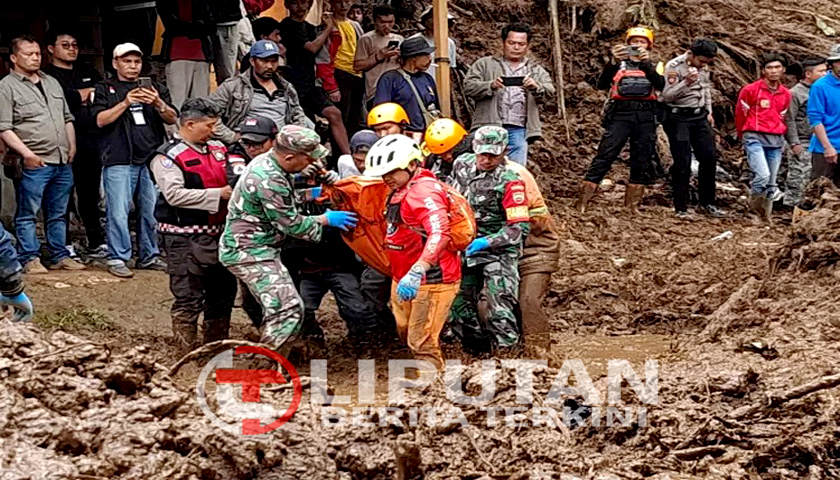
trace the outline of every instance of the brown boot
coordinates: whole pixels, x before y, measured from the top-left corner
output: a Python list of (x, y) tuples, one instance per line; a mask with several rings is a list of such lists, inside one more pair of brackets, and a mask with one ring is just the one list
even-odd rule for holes
[(765, 197), (763, 201), (764, 218), (768, 223), (772, 223), (773, 201), (772, 197)]
[(624, 201), (624, 205), (634, 211), (638, 211), (639, 206), (644, 196), (645, 186), (640, 184), (632, 184), (628, 183), (626, 188)]
[(766, 196), (758, 194), (751, 194), (749, 200), (749, 210), (754, 213), (755, 213), (761, 218), (765, 218), (766, 215), (765, 210), (765, 201), (767, 198)]
[(229, 333), (230, 317), (225, 318), (209, 319), (204, 319), (203, 343), (206, 344), (219, 340), (223, 340), (228, 338)]
[(587, 181), (583, 181), (580, 186), (578, 199), (573, 207), (582, 213), (585, 212), (587, 204), (597, 191), (598, 187), (598, 184), (591, 182)]
[(174, 340), (177, 345), (187, 351), (191, 351), (195, 346), (197, 335), (197, 325), (180, 321), (176, 318), (172, 318), (172, 328), (174, 336)]

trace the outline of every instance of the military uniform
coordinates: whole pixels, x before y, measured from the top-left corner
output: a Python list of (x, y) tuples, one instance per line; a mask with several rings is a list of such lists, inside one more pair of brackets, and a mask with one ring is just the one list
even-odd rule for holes
[[(220, 241), (220, 261), (235, 275), (244, 282), (260, 304), (263, 310), (262, 341), (287, 354), (289, 348), (300, 336), (304, 312), (303, 302), (286, 267), (280, 261), (281, 244), (287, 236), (314, 242), (320, 241), (324, 229), (317, 216), (304, 216), (299, 213), (292, 174), (281, 168), (273, 150), (255, 158), (239, 179), (231, 197), (227, 222)], [(304, 153), (315, 159), (324, 158), (328, 152), (320, 143), (320, 139), (314, 131), (296, 126), (285, 126), (278, 135), (278, 144), (290, 151)]]
[(786, 182), (784, 205), (792, 207), (800, 204), (804, 196), (804, 192), (809, 180), (811, 172), (811, 153), (808, 148), (812, 133), (812, 129), (808, 117), (807, 108), (811, 85), (803, 82), (799, 82), (789, 90), (792, 96), (786, 119), (787, 128), (786, 139), (790, 145), (803, 145), (802, 152), (798, 155), (791, 152)]
[[(474, 211), (478, 229), (476, 242), (484, 237), (489, 243), (487, 248), (465, 257), (461, 289), (453, 304), (451, 312), (452, 330), (463, 341), (466, 348), (487, 347), (487, 341), (497, 347), (511, 347), (519, 342), (521, 333), (515, 315), (519, 294), (519, 274), (518, 265), (524, 239), (528, 236), (529, 228), (528, 201), (524, 182), (516, 172), (504, 161), (493, 170), (486, 171), (478, 169), (475, 154), (469, 153), (460, 156), (453, 165), (453, 186), (466, 197)], [(497, 151), (502, 154), (507, 144), (507, 132), (499, 127), (483, 127), (475, 133), (474, 150), (480, 154), (488, 146), (499, 146)], [(486, 315), (480, 320), (477, 306), (480, 295), (487, 304)]]
[(687, 61), (687, 54), (683, 54), (668, 62), (665, 68), (665, 86), (659, 98), (666, 105), (666, 116), (663, 125), (668, 136), (673, 160), (671, 169), (674, 204), (676, 212), (687, 212), (692, 150), (699, 163), (698, 177), (700, 206), (711, 206), (715, 205), (715, 175), (717, 158), (714, 133), (707, 117), (712, 113), (712, 84), (710, 72), (706, 69), (700, 69), (698, 79), (690, 85), (686, 80), (692, 67)]

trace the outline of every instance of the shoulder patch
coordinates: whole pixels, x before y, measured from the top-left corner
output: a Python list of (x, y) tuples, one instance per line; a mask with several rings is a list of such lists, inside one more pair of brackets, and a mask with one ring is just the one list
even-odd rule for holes
[(668, 72), (667, 73), (667, 80), (669, 84), (673, 84), (677, 82), (678, 78), (678, 73), (674, 71), (670, 71)]
[(174, 162), (168, 157), (164, 156), (161, 160), (161, 166), (165, 168), (170, 168), (174, 167)]

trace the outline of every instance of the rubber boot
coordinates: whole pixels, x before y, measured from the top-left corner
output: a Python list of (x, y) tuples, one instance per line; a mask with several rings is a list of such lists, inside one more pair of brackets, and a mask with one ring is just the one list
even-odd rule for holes
[(641, 184), (627, 184), (625, 192), (624, 205), (632, 211), (637, 212), (644, 196), (645, 186)]
[(578, 199), (573, 207), (582, 213), (585, 212), (587, 204), (597, 191), (598, 187), (598, 184), (591, 182), (587, 181), (583, 181), (580, 186)]
[(521, 316), (523, 337), (526, 347), (538, 347), (546, 350), (550, 350), (551, 341), (550, 336), (551, 328), (549, 319), (542, 307), (542, 301), (550, 285), (551, 279), (551, 274), (546, 272), (535, 272), (522, 275), (520, 281), (519, 301)]
[(190, 351), (195, 347), (197, 336), (197, 325), (183, 321), (177, 317), (172, 317), (172, 328), (174, 336), (174, 340), (177, 345), (183, 349)]
[(764, 218), (768, 223), (772, 223), (773, 201), (772, 197), (765, 197), (763, 200), (763, 210)]
[(220, 340), (227, 339), (229, 335), (230, 317), (223, 318), (209, 319), (205, 318), (204, 322), (203, 343), (205, 344)]
[(754, 213), (756, 213), (759, 217), (764, 218), (765, 216), (765, 201), (767, 198), (766, 196), (759, 194), (751, 194), (749, 201), (749, 210)]

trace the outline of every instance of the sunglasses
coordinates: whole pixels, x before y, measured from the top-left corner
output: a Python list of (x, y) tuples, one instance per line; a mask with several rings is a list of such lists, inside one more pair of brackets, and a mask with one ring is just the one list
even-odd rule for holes
[(79, 47), (78, 43), (72, 42), (74, 43), (66, 42), (62, 42), (55, 44), (65, 49), (79, 49)]

